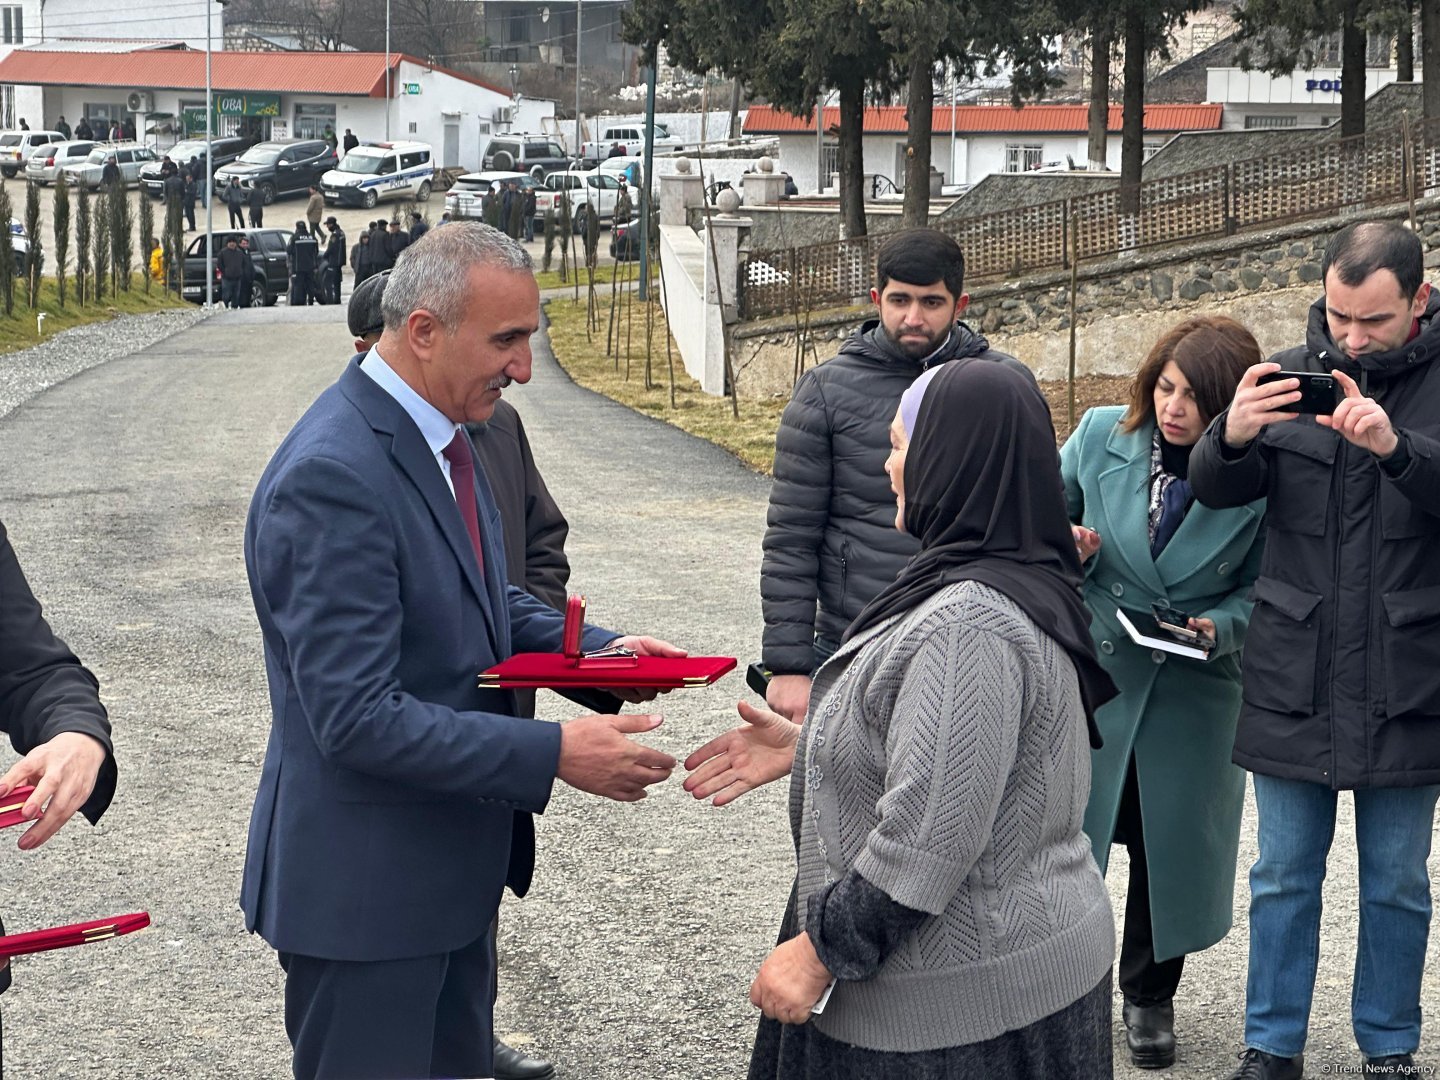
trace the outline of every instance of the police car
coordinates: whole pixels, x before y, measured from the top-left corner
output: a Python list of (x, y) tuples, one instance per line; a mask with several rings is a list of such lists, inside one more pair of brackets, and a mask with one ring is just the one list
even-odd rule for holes
[(414, 199), (422, 202), (428, 199), (433, 186), (435, 171), (432, 146), (418, 142), (377, 142), (360, 144), (346, 154), (337, 167), (325, 173), (320, 180), (320, 190), (327, 204), (371, 208), (380, 200), (387, 198)]

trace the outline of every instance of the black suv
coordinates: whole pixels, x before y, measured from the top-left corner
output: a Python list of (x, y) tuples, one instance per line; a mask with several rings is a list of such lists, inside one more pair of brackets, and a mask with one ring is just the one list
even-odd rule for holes
[(252, 146), (231, 163), (216, 172), (215, 185), (217, 191), (232, 183), (238, 183), (247, 194), (257, 186), (263, 191), (265, 204), (269, 204), (278, 196), (296, 193), (306, 193), (311, 185), (318, 186), (324, 173), (338, 167), (337, 153), (322, 139), (305, 140), (288, 139), (262, 142)]
[[(219, 303), (221, 294), (218, 259), (229, 238), (243, 235), (249, 238), (251, 256), (255, 271), (251, 306), (272, 306), (278, 297), (289, 291), (289, 275), (287, 248), (292, 235), (290, 230), (261, 228), (241, 230), (215, 230), (213, 234), (215, 265), (214, 302)], [(193, 239), (187, 249), (184, 263), (183, 298), (199, 303), (205, 302), (205, 253), (206, 237), (202, 234)]]
[[(239, 137), (215, 138), (212, 146), (213, 166), (216, 170), (236, 160), (251, 144), (251, 140)], [(177, 167), (182, 169), (187, 167), (192, 157), (203, 159), (205, 151), (205, 139), (185, 139), (160, 155), (170, 157)], [(161, 197), (164, 193), (160, 159), (142, 166), (139, 175), (140, 186), (152, 196)]]

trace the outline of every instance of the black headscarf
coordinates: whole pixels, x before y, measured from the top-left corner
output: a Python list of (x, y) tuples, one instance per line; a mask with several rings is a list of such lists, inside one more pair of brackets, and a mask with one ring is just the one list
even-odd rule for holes
[(921, 547), (891, 584), (864, 608), (844, 634), (846, 639), (919, 605), (946, 586), (966, 579), (984, 583), (1008, 597), (1069, 654), (1076, 668), (1093, 748), (1101, 743), (1093, 712), (1119, 692), (1097, 660), (1089, 630), (1090, 616), (1081, 599), (1082, 573), (1067, 513), (1053, 426), (1045, 399), (1033, 383), (1007, 366), (974, 359), (959, 359), (943, 366), (925, 389), (904, 465), (905, 530), (920, 540)]

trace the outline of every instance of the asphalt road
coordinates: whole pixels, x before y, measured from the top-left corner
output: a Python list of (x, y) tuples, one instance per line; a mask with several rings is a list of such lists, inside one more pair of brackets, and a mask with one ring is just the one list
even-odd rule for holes
[[(279, 970), (268, 947), (245, 933), (236, 901), (248, 816), (269, 721), (260, 645), (243, 573), (241, 530), (252, 487), (273, 448), (313, 397), (336, 376), (349, 350), (340, 309), (279, 309), (222, 314), (132, 356), (118, 357), (43, 392), (0, 420), (0, 515), (57, 628), (98, 673), (115, 722), (121, 791), (98, 829), (77, 821), (39, 852), (21, 853), (0, 836), (1, 910), (11, 932), (148, 908), (156, 925), (129, 939), (22, 959), (3, 1005), (11, 1077), (273, 1077), (289, 1075)], [(560, 787), (539, 825), (541, 860), (532, 894), (502, 912), (499, 1032), (554, 1059), (567, 1080), (742, 1078), (755, 1019), (745, 992), (775, 933), (793, 867), (781, 783), (719, 811), (688, 798), (676, 779), (636, 806), (605, 803)], [(510, 395), (524, 415), (539, 464), (572, 523), (573, 588), (588, 595), (593, 619), (618, 628), (655, 633), (700, 651), (754, 658), (759, 643), (757, 577), (767, 483), (715, 448), (577, 388), (539, 351), (535, 381)], [(1182, 1054), (1170, 1077), (1223, 1077), (1240, 1043), (1245, 972), (1244, 871), (1253, 858), (1253, 812), (1246, 819), (1235, 931), (1226, 942), (1189, 962), (1177, 1009)], [(1356, 892), (1352, 818), (1345, 800), (1332, 858), (1308, 1071), (1357, 1062), (1347, 1020)], [(744, 685), (737, 673), (713, 688), (670, 695), (655, 744), (679, 756), (730, 724)], [(1123, 901), (1125, 859), (1117, 854), (1110, 878), (1117, 914)], [(569, 715), (560, 699), (541, 697), (547, 718)], [(1421, 1060), (1440, 1059), (1427, 1031)], [(1439, 1004), (1432, 980), (1423, 1003)], [(1117, 1076), (1145, 1076), (1120, 1063)]]

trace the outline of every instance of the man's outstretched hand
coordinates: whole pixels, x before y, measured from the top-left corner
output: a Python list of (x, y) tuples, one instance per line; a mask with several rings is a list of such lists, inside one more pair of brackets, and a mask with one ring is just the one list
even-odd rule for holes
[(591, 715), (578, 718), (562, 725), (560, 755), (556, 775), (566, 784), (588, 793), (620, 801), (632, 802), (645, 798), (647, 786), (667, 780), (676, 765), (674, 758), (630, 739), (628, 735), (653, 731), (664, 719), (659, 715), (635, 714), (631, 715)]
[(0, 780), (0, 798), (22, 785), (33, 785), (35, 789), (26, 802), (22, 812), (27, 819), (41, 818), (20, 837), (17, 845), (24, 850), (34, 849), (54, 835), (87, 800), (94, 788), (99, 771), (108, 756), (105, 747), (93, 737), (79, 732), (62, 732), (36, 748), (15, 764)]

